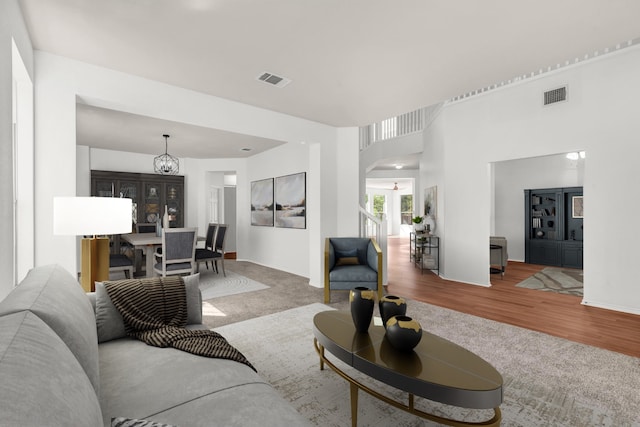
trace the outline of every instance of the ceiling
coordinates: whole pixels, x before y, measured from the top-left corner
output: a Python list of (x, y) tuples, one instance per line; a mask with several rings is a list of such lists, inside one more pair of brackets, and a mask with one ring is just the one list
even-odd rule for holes
[(168, 152), (178, 157), (201, 158), (237, 158), (248, 157), (285, 143), (279, 141), (182, 123), (164, 120), (81, 104), (77, 104), (76, 129), (76, 139), (78, 144), (103, 149), (151, 154), (161, 154), (165, 149), (165, 140), (162, 135), (167, 134), (171, 137), (167, 138)]
[[(640, 36), (640, 2), (636, 0), (486, 0), (482, 1), (460, 0), (111, 0), (19, 0), (35, 49), (45, 51), (146, 78), (334, 126), (361, 126), (439, 102), (477, 89), (590, 55)], [(162, 133), (170, 133), (169, 152), (186, 157), (248, 156), (272, 147), (280, 142), (121, 113), (78, 104), (78, 144), (141, 152), (158, 153), (164, 151)], [(291, 79), (291, 83), (280, 88), (256, 80), (264, 71)], [(253, 147), (252, 152), (239, 152), (238, 147)]]

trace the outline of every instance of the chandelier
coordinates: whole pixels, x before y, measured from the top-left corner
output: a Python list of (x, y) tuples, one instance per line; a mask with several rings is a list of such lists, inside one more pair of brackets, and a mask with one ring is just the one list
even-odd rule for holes
[(171, 155), (167, 152), (168, 139), (170, 135), (164, 134), (163, 136), (165, 139), (165, 153), (154, 158), (154, 172), (164, 175), (176, 175), (179, 170), (179, 160), (175, 157)]

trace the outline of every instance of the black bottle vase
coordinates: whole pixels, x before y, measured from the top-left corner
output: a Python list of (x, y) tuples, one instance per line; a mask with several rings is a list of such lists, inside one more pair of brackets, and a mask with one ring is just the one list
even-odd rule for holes
[(350, 291), (350, 295), (349, 299), (350, 303), (350, 309), (355, 327), (358, 332), (367, 332), (370, 325), (374, 309), (376, 292), (365, 287), (356, 287)]
[(407, 305), (405, 299), (397, 296), (391, 295), (386, 295), (380, 300), (379, 305), (379, 310), (383, 325), (386, 329), (386, 324), (389, 318), (396, 315), (406, 315)]

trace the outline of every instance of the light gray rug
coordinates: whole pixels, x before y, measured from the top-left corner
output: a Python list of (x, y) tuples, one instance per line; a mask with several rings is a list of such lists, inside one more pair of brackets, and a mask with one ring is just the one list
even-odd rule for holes
[[(424, 328), (472, 351), (491, 363), (504, 377), (504, 402), (501, 406), (504, 426), (639, 426), (640, 390), (640, 359), (572, 342), (540, 333), (413, 301), (408, 301), (408, 314), (417, 319)], [(254, 363), (260, 374), (267, 380), (306, 417), (318, 426), (350, 426), (349, 384), (328, 368), (320, 372), (318, 357), (313, 348), (312, 318), (318, 312), (333, 308), (317, 303), (215, 328)], [(394, 408), (360, 391), (359, 396), (359, 426), (430, 426), (434, 424)], [(488, 417), (490, 411), (467, 410), (436, 404), (416, 398), (416, 406), (441, 414), (475, 421), (479, 415)], [(367, 378), (341, 364), (342, 368), (365, 382)], [(398, 397), (397, 391), (369, 380), (373, 384)]]
[(211, 271), (200, 271), (199, 287), (202, 293), (203, 300), (207, 300), (227, 296), (267, 289), (269, 286), (234, 272), (226, 270), (226, 278), (222, 273), (221, 268), (219, 274)]
[(583, 296), (583, 270), (552, 267), (547, 267), (532, 276), (517, 284), (516, 286), (526, 288), (572, 295)]

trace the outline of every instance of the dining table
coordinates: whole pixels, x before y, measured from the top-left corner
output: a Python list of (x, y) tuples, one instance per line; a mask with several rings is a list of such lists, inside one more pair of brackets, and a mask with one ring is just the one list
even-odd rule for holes
[[(120, 235), (121, 239), (129, 243), (137, 250), (139, 249), (146, 256), (145, 272), (147, 278), (153, 276), (154, 259), (153, 255), (157, 248), (162, 246), (162, 235), (159, 236), (155, 233), (129, 233)], [(140, 269), (140, 263), (136, 262), (135, 270), (135, 275), (139, 277), (143, 275)], [(204, 241), (206, 237), (198, 236), (197, 241)]]

